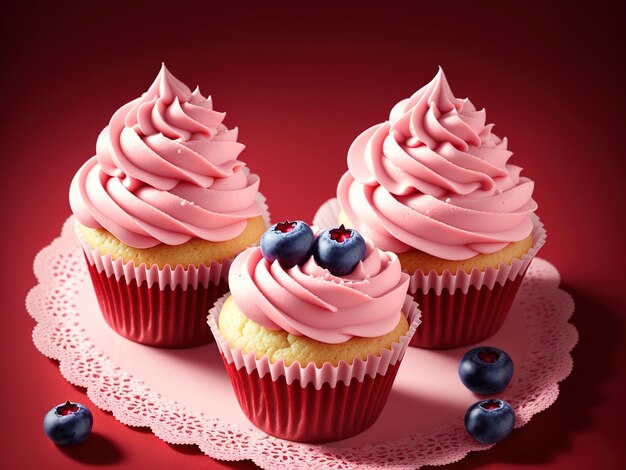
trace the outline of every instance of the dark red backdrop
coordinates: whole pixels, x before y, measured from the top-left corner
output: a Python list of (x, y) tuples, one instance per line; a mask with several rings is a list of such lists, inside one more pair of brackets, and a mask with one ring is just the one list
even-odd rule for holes
[[(574, 353), (575, 371), (562, 385), (558, 402), (493, 450), (472, 455), (449, 468), (505, 468), (512, 464), (545, 468), (614, 468), (622, 458), (625, 383), (623, 255), (624, 219), (623, 90), (618, 72), (625, 52), (617, 44), (623, 30), (624, 11), (596, 2), (589, 8), (526, 2), (518, 7), (480, 2), (483, 7), (423, 5), (407, 8), (394, 1), (341, 7), (327, 5), (295, 11), (289, 4), (191, 7), (154, 1), (143, 7), (108, 3), (96, 11), (88, 1), (71, 7), (2, 7), (1, 178), (2, 221), (1, 324), (2, 397), (1, 454), (8, 468), (72, 468), (86, 463), (136, 467), (231, 466), (216, 463), (193, 448), (166, 445), (146, 431), (128, 428), (94, 406), (82, 391), (62, 380), (56, 364), (37, 353), (29, 337), (34, 324), (23, 308), (25, 295), (35, 282), (31, 267), (34, 254), (56, 236), (69, 211), (67, 196), (70, 179), (80, 164), (94, 153), (96, 137), (115, 109), (147, 89), (163, 60), (178, 78), (213, 95), (216, 109), (228, 111), (227, 124), (240, 127), (240, 140), (248, 146), (241, 156), (259, 176), (275, 218), (294, 217), (310, 219), (319, 203), (331, 196), (345, 165), (346, 150), (354, 137), (365, 128), (386, 118), (392, 105), (428, 81), (441, 63), (456, 94), (487, 108), (488, 121), (496, 123), (496, 134), (508, 136), (515, 160), (536, 183), (536, 198), (550, 238), (541, 255), (556, 265), (577, 305), (573, 320), (582, 337)], [(95, 416), (95, 436), (78, 448), (62, 450), (47, 441), (40, 427), (45, 410), (68, 397), (90, 404)], [(250, 462), (234, 465), (238, 468), (251, 468)]]

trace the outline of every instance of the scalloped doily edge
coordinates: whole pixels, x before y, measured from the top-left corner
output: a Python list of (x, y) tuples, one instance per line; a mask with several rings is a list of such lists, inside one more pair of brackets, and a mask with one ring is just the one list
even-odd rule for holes
[[(309, 468), (312, 463), (325, 465), (329, 468), (388, 468), (390, 463), (396, 468), (418, 468), (424, 465), (443, 465), (459, 461), (471, 452), (491, 448), (473, 442), (458, 423), (450, 424), (424, 434), (410, 436), (391, 442), (354, 448), (314, 446), (281, 440), (265, 434), (253, 427), (247, 428), (222, 423), (218, 419), (191, 412), (175, 402), (166, 400), (114, 364), (103, 354), (95, 350), (81, 330), (75, 331), (78, 323), (72, 320), (72, 305), (60, 307), (68, 312), (60, 316), (38, 304), (51, 292), (57, 294), (62, 290), (58, 284), (72, 278), (69, 274), (65, 280), (49, 273), (49, 260), (59, 256), (71, 258), (72, 253), (80, 254), (80, 247), (72, 232), (73, 216), (66, 220), (61, 234), (36, 255), (33, 266), (38, 283), (29, 292), (26, 298), (26, 309), (36, 322), (32, 335), (36, 348), (45, 356), (59, 361), (60, 372), (68, 382), (86, 389), (87, 396), (101, 409), (112, 413), (117, 420), (129, 426), (150, 428), (154, 435), (167, 443), (196, 445), (206, 454), (216, 459), (226, 461), (250, 460), (262, 468)], [(559, 393), (559, 383), (571, 373), (573, 366), (571, 352), (578, 340), (577, 329), (569, 322), (574, 310), (574, 301), (568, 293), (559, 288), (560, 276), (553, 266), (545, 262), (556, 274), (554, 289), (559, 297), (560, 327), (564, 325), (562, 347), (550, 372), (553, 382), (533, 396), (533, 406), (513, 403), (518, 418), (516, 428), (523, 426), (537, 413), (545, 410), (555, 402)], [(56, 336), (49, 329), (62, 337), (68, 332), (77, 337), (75, 341), (69, 341), (71, 348), (55, 343)], [(435, 451), (421, 453), (417, 442), (429, 442)], [(89, 355), (89, 368), (77, 367), (86, 351)], [(454, 436), (451, 444), (437, 441), (437, 436)], [(411, 455), (398, 455), (396, 449), (403, 447), (413, 450)], [(250, 438), (247, 446), (242, 446), (242, 437)], [(418, 455), (422, 457), (419, 462), (415, 460)]]

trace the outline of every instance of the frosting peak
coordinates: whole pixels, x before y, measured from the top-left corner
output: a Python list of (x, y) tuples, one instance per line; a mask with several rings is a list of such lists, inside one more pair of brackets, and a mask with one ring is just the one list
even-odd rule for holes
[(237, 158), (245, 147), (237, 141), (238, 129), (228, 130), (222, 122), (226, 114), (213, 111), (210, 97), (205, 98), (197, 87), (194, 92), (173, 76), (163, 64), (154, 82), (141, 97), (126, 104), (114, 113), (109, 123), (98, 137), (95, 156), (86, 163), (75, 176), (70, 191), (70, 204), (80, 223), (91, 228), (105, 228), (125, 243), (138, 248), (146, 248), (162, 243), (177, 245), (195, 237), (213, 241), (222, 241), (236, 237), (244, 230), (248, 218), (261, 215), (262, 210), (256, 199), (259, 181), (256, 176), (243, 171), (244, 163)]
[(409, 147), (416, 147), (420, 145), (426, 145), (429, 149), (434, 150), (442, 143), (446, 142), (461, 150), (468, 150), (470, 145), (481, 146), (480, 130), (484, 128), (486, 114), (484, 110), (477, 111), (468, 99), (458, 99), (454, 97), (443, 71), (440, 67), (438, 72), (432, 81), (409, 98), (401, 101), (394, 106), (390, 114), (391, 132), (399, 133), (395, 138)]
[(163, 62), (161, 68), (155, 80), (146, 92), (142, 96), (138, 102), (150, 102), (153, 98), (157, 98), (166, 103), (171, 103), (175, 98), (182, 102), (190, 101), (191, 93), (190, 89), (182, 82), (172, 75), (165, 65)]
[(306, 336), (325, 343), (342, 343), (355, 336), (374, 337), (385, 335), (397, 326), (408, 287), (409, 276), (401, 271), (399, 260), (395, 254), (384, 252), (374, 247), (370, 240), (366, 242), (366, 258), (359, 263), (353, 272), (346, 276), (335, 276), (317, 264), (313, 256), (303, 265), (285, 269), (277, 261), (270, 263), (263, 257), (259, 247), (251, 248), (236, 257), (229, 272), (229, 283), (234, 301), (252, 321), (269, 329), (281, 329), (298, 336)]
[(226, 113), (213, 111), (211, 97), (204, 98), (197, 87), (193, 94), (189, 88), (173, 76), (163, 64), (157, 77), (146, 93), (119, 109), (113, 116), (109, 124), (97, 138), (97, 158), (102, 170), (110, 176), (123, 178), (123, 185), (127, 188), (136, 188), (144, 183), (161, 190), (170, 190), (183, 180), (208, 189), (215, 179), (230, 176), (244, 164), (236, 159), (245, 146), (237, 142), (237, 130), (229, 131), (222, 123)]
[(343, 209), (358, 230), (371, 238), (381, 248), (398, 252), (417, 249), (445, 259), (467, 259), (479, 253), (492, 253), (502, 248), (508, 243), (521, 240), (530, 234), (533, 226), (528, 215), (538, 207), (532, 199), (533, 182), (520, 176), (521, 168), (507, 163), (512, 154), (507, 148), (508, 142), (492, 133), (493, 124), (486, 124), (486, 112), (475, 108), (469, 99), (455, 98), (441, 67), (433, 80), (410, 97), (399, 102), (391, 110), (389, 120), (368, 129), (355, 139), (348, 153), (348, 171), (339, 183), (338, 196)]

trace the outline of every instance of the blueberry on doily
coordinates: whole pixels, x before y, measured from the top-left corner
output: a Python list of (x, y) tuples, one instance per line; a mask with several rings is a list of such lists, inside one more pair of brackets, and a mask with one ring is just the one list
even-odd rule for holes
[(476, 403), (469, 407), (465, 415), (465, 427), (472, 438), (478, 442), (484, 444), (492, 444), (500, 441), (506, 438), (512, 432), (515, 422), (515, 413), (511, 406), (505, 401), (496, 399), (488, 399)]
[(503, 350), (494, 347), (480, 346), (472, 349), (465, 353), (459, 364), (459, 375), (464, 385), (473, 392), (482, 395), (496, 394), (504, 390), (510, 382), (514, 371), (514, 365), (510, 356)]

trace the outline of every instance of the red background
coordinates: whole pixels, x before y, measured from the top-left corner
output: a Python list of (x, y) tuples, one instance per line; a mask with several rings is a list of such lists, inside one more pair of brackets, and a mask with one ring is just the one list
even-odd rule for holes
[[(391, 106), (430, 80), (441, 63), (457, 97), (469, 96), (477, 106), (484, 106), (498, 136), (509, 136), (514, 162), (526, 169), (524, 174), (535, 179), (539, 213), (549, 230), (549, 242), (541, 253), (561, 271), (564, 288), (573, 295), (577, 305), (573, 320), (580, 333), (573, 374), (562, 383), (559, 401), (494, 449), (474, 454), (449, 469), (506, 468), (513, 464), (545, 468), (616, 468), (622, 460), (625, 386), (623, 242), (624, 238), (623, 154), (624, 94), (620, 83), (624, 52), (619, 46), (625, 12), (599, 1), (583, 9), (572, 2), (525, 4), (518, 7), (496, 3), (407, 7), (393, 1), (339, 7), (317, 3), (315, 8), (295, 10), (289, 3), (190, 6), (154, 1), (143, 7), (108, 2), (97, 10), (89, 2), (63, 7), (2, 7), (1, 159), (2, 240), (0, 360), (2, 365), (0, 442), (5, 468), (73, 468), (87, 463), (138, 468), (232, 466), (211, 460), (194, 448), (164, 444), (145, 430), (128, 428), (90, 403), (83, 390), (71, 386), (60, 376), (56, 363), (37, 353), (29, 337), (35, 322), (25, 313), (24, 298), (35, 281), (31, 266), (36, 252), (58, 235), (69, 210), (67, 196), (70, 179), (81, 163), (94, 154), (96, 137), (116, 109), (148, 88), (163, 60), (177, 77), (213, 96), (216, 109), (228, 112), (226, 124), (240, 127), (240, 140), (248, 146), (241, 156), (262, 179), (261, 187), (276, 219), (291, 217), (311, 219), (318, 204), (334, 194), (336, 182), (346, 167), (345, 156), (351, 141), (364, 129), (387, 118)], [(67, 398), (90, 405), (95, 417), (95, 433), (83, 446), (60, 450), (45, 438), (40, 425), (45, 411)], [(250, 462), (234, 464), (235, 468), (252, 468)]]

